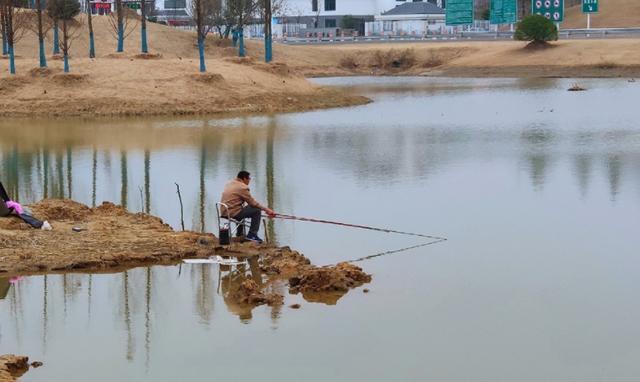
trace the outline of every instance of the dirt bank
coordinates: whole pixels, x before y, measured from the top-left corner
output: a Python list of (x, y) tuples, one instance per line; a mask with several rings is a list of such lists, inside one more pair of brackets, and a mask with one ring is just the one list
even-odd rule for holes
[[(364, 97), (313, 85), (304, 76), (391, 75), (526, 77), (640, 77), (640, 39), (567, 40), (554, 43), (554, 48), (541, 51), (522, 50), (524, 43), (509, 41), (466, 42), (462, 41), (295, 46), (275, 44), (275, 63), (263, 64), (263, 46), (259, 40), (247, 41), (247, 58), (240, 59), (228, 40), (207, 39), (207, 73), (199, 74), (195, 34), (151, 23), (147, 26), (152, 54), (139, 55), (139, 27), (125, 41), (125, 53), (115, 53), (115, 41), (112, 36), (107, 17), (94, 17), (94, 25), (98, 55), (95, 59), (87, 59), (88, 42), (86, 25), (73, 45), (71, 53), (71, 74), (62, 73), (62, 60), (49, 56), (49, 69), (38, 69), (37, 40), (33, 33), (27, 33), (16, 46), (18, 75), (8, 76), (8, 59), (0, 59), (0, 116), (22, 117), (83, 116), (213, 115), (286, 112), (364, 104), (370, 101)], [(45, 43), (50, 50), (51, 42), (48, 37)]]
[(635, 77), (640, 75), (640, 39), (611, 39), (607, 40), (564, 40), (553, 43), (551, 49), (537, 50), (524, 49), (525, 43), (516, 41), (436, 42), (419, 42), (301, 46), (290, 46), (280, 54), (280, 58), (298, 71), (308, 76), (381, 75), (410, 75), (468, 77)]
[(0, 356), (0, 382), (14, 382), (28, 371), (29, 368), (28, 357), (22, 356), (17, 356), (10, 354)]
[[(0, 277), (50, 272), (93, 271), (106, 272), (135, 266), (157, 264), (175, 264), (186, 258), (206, 258), (216, 255), (255, 260), (252, 269), (254, 280), (249, 279), (242, 271), (228, 286), (227, 298), (242, 306), (282, 304), (282, 294), (269, 291), (270, 282), (288, 282), (291, 293), (328, 293), (339, 298), (351, 289), (371, 281), (371, 277), (355, 266), (345, 264), (329, 267), (317, 268), (303, 255), (287, 247), (278, 247), (266, 244), (238, 243), (225, 247), (219, 246), (215, 235), (190, 232), (176, 232), (159, 218), (141, 213), (129, 213), (123, 208), (107, 202), (93, 209), (71, 200), (44, 200), (29, 207), (37, 218), (49, 220), (54, 229), (50, 231), (34, 230), (15, 217), (0, 218)], [(72, 228), (80, 228), (81, 232), (75, 232)]]
[[(366, 98), (316, 86), (310, 83), (298, 73), (281, 63), (267, 64), (257, 62), (239, 63), (218, 57), (210, 60), (210, 72), (202, 74), (197, 72), (196, 60), (176, 57), (147, 60), (128, 57), (124, 58), (102, 58), (95, 60), (81, 58), (73, 60), (73, 73), (63, 74), (57, 62), (50, 64), (51, 69), (39, 70), (35, 60), (18, 60), (19, 74), (13, 77), (0, 78), (0, 115), (16, 117), (73, 116), (137, 116), (160, 115), (220, 115), (242, 113), (268, 113), (297, 111), (363, 104), (369, 102)], [(0, 60), (0, 71), (6, 64), (6, 60)]]

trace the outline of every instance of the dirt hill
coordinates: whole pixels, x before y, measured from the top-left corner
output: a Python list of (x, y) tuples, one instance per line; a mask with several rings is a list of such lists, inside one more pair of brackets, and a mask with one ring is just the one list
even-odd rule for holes
[[(640, 27), (640, 0), (599, 0), (599, 13), (592, 14), (591, 19), (591, 28), (617, 27)], [(565, 22), (562, 24), (562, 28), (586, 28), (586, 15), (582, 13), (581, 5), (566, 8)]]

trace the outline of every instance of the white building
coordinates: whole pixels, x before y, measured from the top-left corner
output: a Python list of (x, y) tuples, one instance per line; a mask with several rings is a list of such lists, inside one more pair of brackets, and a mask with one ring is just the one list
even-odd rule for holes
[[(276, 18), (285, 23), (306, 24), (308, 29), (341, 28), (341, 20), (347, 15), (352, 16), (361, 22), (358, 28), (360, 33), (364, 33), (364, 22), (373, 21), (375, 16), (379, 15), (392, 9), (398, 5), (411, 2), (416, 0), (287, 0), (287, 5), (283, 15)], [(443, 0), (428, 0), (441, 5)]]
[(394, 36), (411, 35), (422, 36), (430, 34), (442, 33), (446, 30), (445, 21), (445, 10), (438, 6), (429, 2), (407, 2), (397, 6), (391, 10), (375, 16), (375, 22), (366, 22), (365, 32), (367, 36), (378, 35), (396, 35)]

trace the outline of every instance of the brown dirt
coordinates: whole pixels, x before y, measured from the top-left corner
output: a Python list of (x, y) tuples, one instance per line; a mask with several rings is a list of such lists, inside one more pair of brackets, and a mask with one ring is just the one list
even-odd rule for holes
[(0, 382), (14, 382), (18, 380), (21, 376), (27, 372), (29, 368), (28, 357), (22, 356), (17, 356), (10, 354), (0, 356)]
[[(427, 76), (482, 77), (635, 77), (640, 75), (640, 39), (564, 40), (551, 43), (551, 49), (533, 50), (525, 48), (527, 43), (514, 41), (438, 42), (378, 43), (306, 46), (286, 46), (276, 50), (277, 56), (295, 70), (307, 76), (392, 75), (423, 75)], [(405, 60), (400, 59), (400, 52), (405, 52)]]
[[(245, 277), (243, 273), (224, 286), (228, 290), (225, 298), (242, 309), (264, 304), (273, 305), (282, 304), (283, 295), (269, 290), (270, 283), (289, 280), (291, 293), (302, 292), (305, 298), (315, 292), (314, 301), (329, 301), (333, 303), (351, 289), (371, 281), (371, 276), (364, 273), (360, 268), (346, 263), (320, 268), (312, 265), (308, 258), (288, 247), (278, 247), (271, 245), (256, 245), (252, 243), (235, 243), (227, 247), (220, 247), (215, 235), (190, 232), (176, 232), (159, 218), (141, 213), (130, 213), (120, 206), (105, 202), (94, 209), (70, 200), (50, 200), (41, 201), (29, 207), (37, 218), (50, 221), (53, 231), (44, 231), (33, 229), (15, 217), (0, 218), (0, 275), (7, 276), (42, 273), (46, 272), (97, 271), (105, 272), (129, 267), (154, 264), (174, 264), (186, 258), (204, 258), (216, 255), (241, 258), (260, 258), (256, 268), (264, 272), (270, 281), (263, 285)], [(83, 232), (73, 232), (74, 227), (82, 228)], [(331, 294), (327, 300), (324, 294)]]
[[(148, 24), (149, 45), (152, 51), (145, 55), (139, 54), (139, 27), (125, 41), (125, 53), (114, 53), (116, 42), (112, 37), (107, 17), (99, 16), (93, 19), (98, 56), (94, 59), (87, 58), (85, 54), (88, 50), (88, 33), (86, 25), (72, 45), (71, 74), (60, 74), (63, 63), (50, 57), (49, 70), (33, 69), (38, 67), (38, 43), (34, 33), (27, 33), (16, 46), (17, 53), (21, 55), (16, 61), (17, 75), (8, 81), (8, 60), (0, 60), (0, 116), (24, 117), (77, 116), (108, 116), (175, 115), (285, 112), (363, 104), (369, 102), (367, 98), (313, 85), (280, 60), (272, 64), (262, 64), (263, 49), (260, 42), (247, 41), (248, 58), (242, 59), (228, 57), (237, 54), (228, 41), (215, 38), (207, 38), (207, 67), (217, 75), (224, 77), (226, 86), (219, 86), (219, 81), (192, 81), (198, 74), (198, 56), (195, 34), (152, 23)], [(48, 50), (51, 45), (50, 35), (45, 42)]]

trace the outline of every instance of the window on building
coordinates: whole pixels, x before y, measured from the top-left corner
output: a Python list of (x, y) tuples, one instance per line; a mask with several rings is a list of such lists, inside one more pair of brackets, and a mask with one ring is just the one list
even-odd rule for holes
[(325, 0), (325, 8), (324, 6), (325, 11), (335, 11), (336, 9), (336, 0)]
[(336, 19), (325, 19), (325, 28), (335, 28), (337, 27), (337, 23)]
[(383, 21), (383, 31), (387, 32), (389, 31), (393, 31), (393, 22), (391, 21)]
[(317, 12), (318, 10), (318, 0), (313, 0), (311, 1), (312, 3), (312, 10), (313, 12)]
[(182, 9), (186, 8), (186, 0), (165, 0), (164, 3), (164, 9)]

